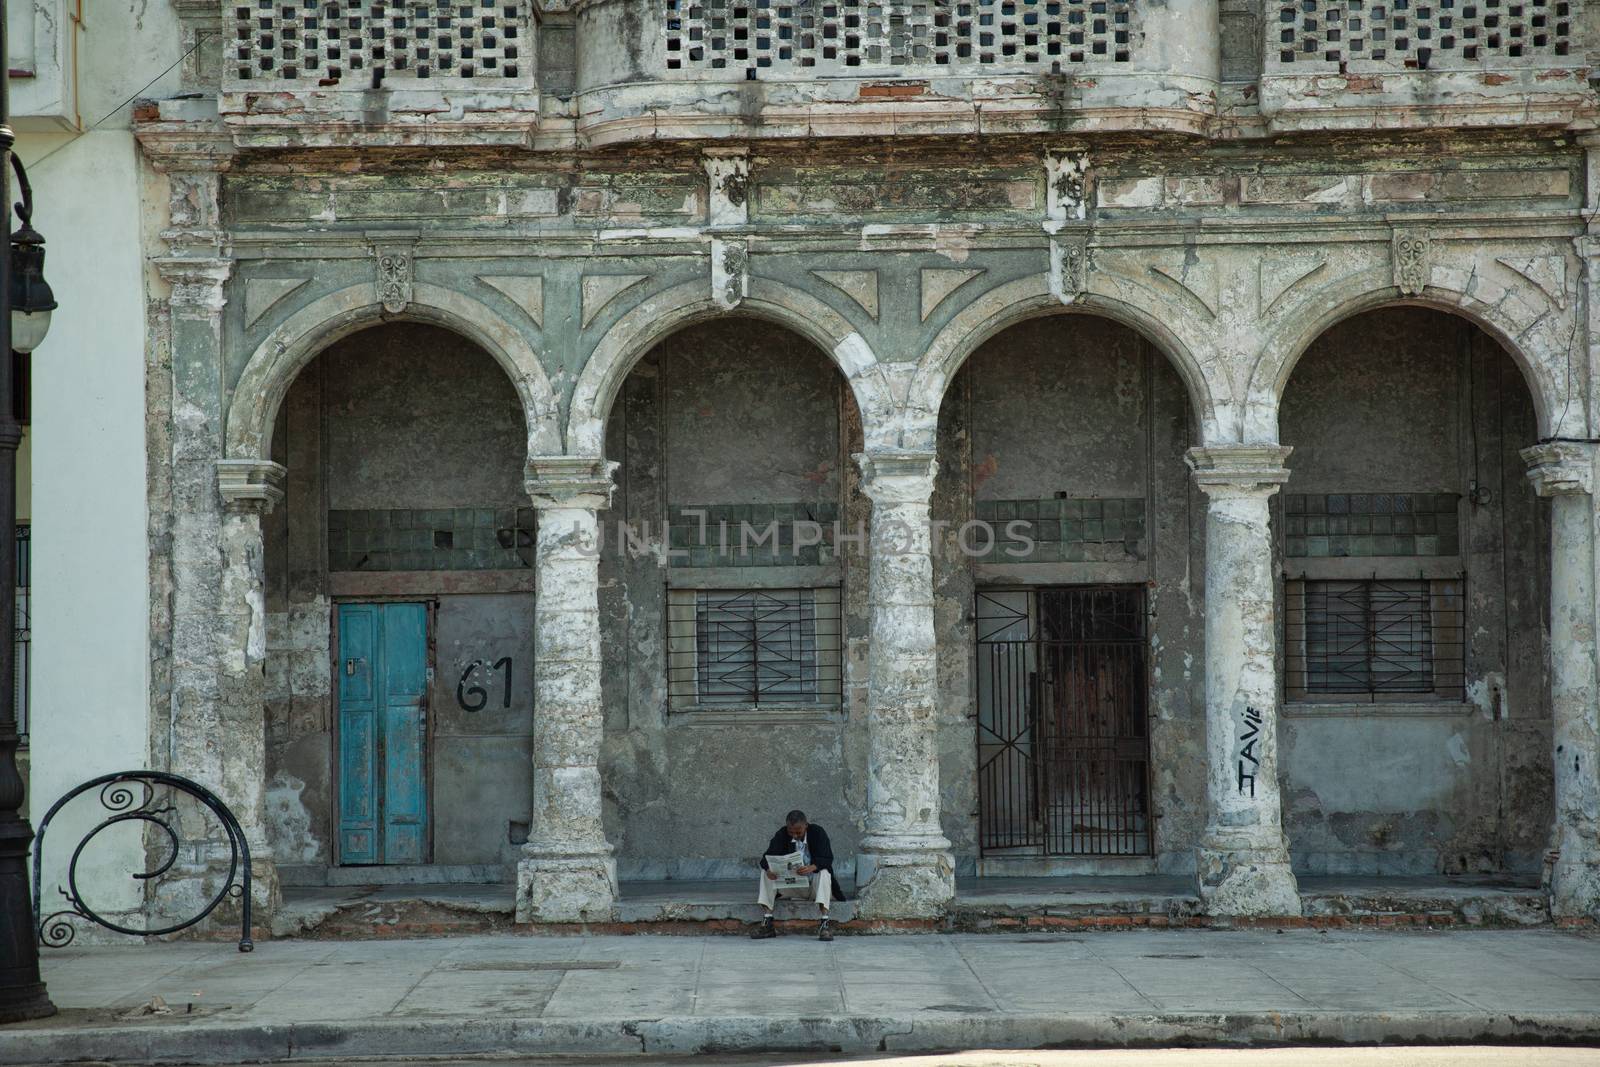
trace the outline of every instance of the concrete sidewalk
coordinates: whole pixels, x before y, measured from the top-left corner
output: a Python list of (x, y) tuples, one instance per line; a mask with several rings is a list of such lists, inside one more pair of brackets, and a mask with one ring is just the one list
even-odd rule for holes
[(1544, 929), (1427, 932), (1289, 931), (1140, 931), (1073, 936), (914, 935), (843, 938), (827, 944), (795, 935), (761, 943), (733, 937), (486, 936), (456, 939), (265, 943), (246, 956), (226, 944), (190, 943), (46, 951), (46, 977), (61, 1016), (0, 1029), (0, 1064), (68, 1061), (181, 1062), (533, 1053), (647, 1054), (801, 1050), (853, 1052), (1160, 1044), (1600, 1042), (1600, 936)]

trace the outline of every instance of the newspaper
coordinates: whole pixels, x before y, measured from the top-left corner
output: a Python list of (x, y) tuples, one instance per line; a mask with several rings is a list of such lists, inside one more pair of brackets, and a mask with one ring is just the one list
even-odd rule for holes
[(798, 851), (779, 856), (769, 855), (765, 857), (767, 869), (777, 874), (775, 889), (780, 891), (787, 889), (808, 889), (810, 885), (808, 876), (796, 873), (797, 869), (804, 865), (804, 858)]

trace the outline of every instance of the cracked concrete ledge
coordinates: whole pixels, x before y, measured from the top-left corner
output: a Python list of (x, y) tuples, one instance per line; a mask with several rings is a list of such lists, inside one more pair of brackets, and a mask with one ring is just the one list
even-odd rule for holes
[(15, 1065), (87, 1061), (133, 1063), (311, 1062), (400, 1055), (415, 1057), (542, 1053), (633, 1055), (781, 1052), (937, 1052), (968, 1048), (1035, 1049), (1064, 1047), (1229, 1046), (1292, 1044), (1592, 1043), (1600, 1040), (1600, 1012), (1405, 1011), (1380, 1013), (1337, 1011), (1207, 1013), (1173, 1012), (1011, 1014), (960, 1010), (893, 1015), (796, 1018), (763, 1016), (627, 1018), (546, 1021), (505, 1019), (300, 1024), (288, 1026), (219, 1023), (134, 1025), (72, 1030), (48, 1023), (0, 1032), (0, 1064)]

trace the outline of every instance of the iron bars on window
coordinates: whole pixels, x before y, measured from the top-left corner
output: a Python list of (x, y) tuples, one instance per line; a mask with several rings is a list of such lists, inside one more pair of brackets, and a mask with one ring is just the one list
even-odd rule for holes
[(798, 589), (671, 590), (669, 597), (669, 686), (674, 706), (747, 706), (838, 704), (842, 695), (842, 633), (838, 587)]
[(1333, 698), (1357, 701), (1463, 699), (1464, 686), (1465, 621), (1464, 614), (1464, 579), (1372, 580), (1292, 580), (1286, 583), (1285, 630), (1285, 692), (1288, 700), (1311, 701)]

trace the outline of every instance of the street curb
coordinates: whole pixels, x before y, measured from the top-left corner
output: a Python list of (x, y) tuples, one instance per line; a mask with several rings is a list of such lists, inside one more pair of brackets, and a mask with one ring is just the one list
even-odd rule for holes
[(82, 1062), (183, 1064), (336, 1060), (403, 1055), (418, 1058), (507, 1054), (651, 1055), (780, 1052), (943, 1052), (966, 1049), (1029, 1049), (1091, 1047), (1389, 1044), (1600, 1044), (1600, 1012), (1421, 1012), (1298, 1011), (1210, 1013), (1047, 1013), (1039, 1014), (919, 1012), (888, 1016), (775, 1017), (761, 1016), (630, 1018), (581, 1020), (537, 1019), (318, 1022), (283, 1025), (208, 1022), (84, 1028), (38, 1026), (0, 1030), (0, 1065)]

